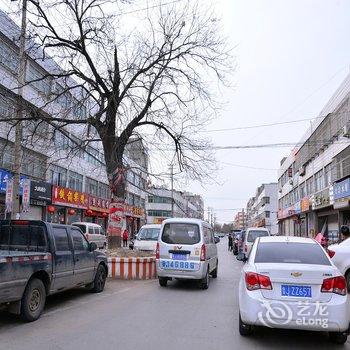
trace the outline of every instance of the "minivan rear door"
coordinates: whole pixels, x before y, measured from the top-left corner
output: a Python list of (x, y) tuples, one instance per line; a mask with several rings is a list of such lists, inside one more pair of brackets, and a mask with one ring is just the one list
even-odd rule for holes
[(159, 255), (160, 253), (160, 267), (164, 269), (171, 270), (196, 271), (200, 269), (200, 259), (202, 242), (201, 235), (201, 227), (196, 223), (187, 223), (175, 222), (173, 223), (166, 223), (163, 228), (161, 238)]

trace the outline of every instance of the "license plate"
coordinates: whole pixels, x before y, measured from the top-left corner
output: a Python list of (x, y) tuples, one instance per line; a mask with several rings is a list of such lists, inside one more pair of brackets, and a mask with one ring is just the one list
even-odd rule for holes
[(187, 254), (179, 254), (173, 253), (172, 256), (172, 260), (187, 260)]
[(311, 286), (286, 285), (282, 285), (281, 288), (281, 295), (283, 296), (296, 297), (300, 297), (311, 298), (312, 296), (311, 290)]
[(188, 270), (186, 271), (198, 270), (198, 263), (191, 262), (187, 261), (169, 260), (161, 260), (159, 263), (161, 268), (163, 269), (178, 270)]

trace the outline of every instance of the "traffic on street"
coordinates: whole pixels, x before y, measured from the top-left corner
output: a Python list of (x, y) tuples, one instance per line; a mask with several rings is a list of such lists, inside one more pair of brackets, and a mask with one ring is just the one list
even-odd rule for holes
[[(239, 333), (239, 283), (244, 266), (228, 249), (228, 241), (225, 236), (217, 245), (220, 262), (220, 269), (217, 279), (211, 278), (209, 288), (203, 291), (199, 289), (197, 283), (192, 281), (170, 281), (165, 289), (158, 285), (157, 280), (139, 281), (130, 281), (112, 280), (107, 282), (104, 293), (92, 295), (83, 289), (76, 289), (49, 297), (42, 317), (33, 323), (22, 323), (17, 317), (4, 312), (0, 312), (0, 331), (2, 348), (11, 350), (43, 348), (72, 350), (80, 347), (88, 350), (97, 348), (108, 349), (154, 349), (154, 347), (172, 349), (228, 349), (237, 348), (241, 349), (264, 348), (290, 349), (293, 341), (293, 348), (306, 349), (313, 347), (328, 349), (333, 345), (329, 341), (327, 332), (316, 332), (265, 327), (257, 327), (250, 337), (242, 337)], [(349, 342), (344, 348), (350, 348)]]

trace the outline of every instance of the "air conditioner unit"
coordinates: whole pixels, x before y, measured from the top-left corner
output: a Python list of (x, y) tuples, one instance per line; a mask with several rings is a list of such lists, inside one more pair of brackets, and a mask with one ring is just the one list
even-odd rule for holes
[(305, 166), (301, 166), (303, 167), (300, 167), (299, 172), (299, 176), (304, 176), (306, 171)]
[(290, 185), (293, 185), (293, 179), (290, 179), (289, 182)]
[(347, 124), (343, 127), (342, 132), (342, 136), (348, 138), (350, 138), (350, 124)]

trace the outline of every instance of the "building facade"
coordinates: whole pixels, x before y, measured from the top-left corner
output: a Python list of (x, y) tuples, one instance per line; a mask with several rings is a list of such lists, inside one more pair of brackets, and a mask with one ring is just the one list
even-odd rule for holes
[(147, 224), (159, 224), (167, 218), (176, 217), (187, 217), (203, 219), (204, 211), (204, 203), (201, 196), (179, 191), (172, 191), (164, 187), (151, 187), (149, 190), (146, 206), (147, 214)]
[(298, 147), (293, 150), (289, 156), (282, 159), (279, 171), (278, 190), (279, 203), (278, 216), (280, 233), (284, 235), (291, 235), (313, 237), (320, 232), (326, 235), (331, 243), (339, 240), (339, 229), (342, 224), (350, 225), (349, 189), (350, 163), (350, 74), (343, 82), (321, 112), (318, 118), (314, 121), (301, 140)]
[[(31, 179), (30, 194), (30, 205), (27, 211), (21, 212), (21, 217), (45, 220), (60, 223), (70, 223), (76, 221), (90, 221), (99, 223), (105, 227), (107, 223), (109, 202), (111, 197), (105, 166), (103, 150), (101, 143), (90, 140), (96, 137), (93, 129), (89, 137), (85, 126), (68, 126), (61, 130), (55, 130), (45, 123), (31, 122), (23, 122), (22, 161), (21, 180)], [(29, 42), (26, 51), (26, 84), (23, 89), (24, 109), (23, 114), (29, 114), (34, 110), (61, 118), (66, 117), (84, 119), (92, 108), (90, 103), (79, 90), (66, 88), (77, 84), (73, 80), (55, 81), (49, 78), (41, 79), (49, 73), (61, 68), (49, 57), (44, 58), (33, 42)], [(17, 92), (17, 76), (19, 61), (18, 39), (20, 35), (19, 27), (0, 9), (0, 119), (9, 118), (16, 113), (18, 97)], [(134, 232), (146, 221), (145, 210), (148, 156), (141, 141), (134, 140), (132, 149), (127, 147), (125, 154), (125, 164), (127, 164), (125, 209), (129, 231)], [(14, 123), (2, 123), (0, 125), (0, 218), (10, 217), (10, 213), (6, 209), (5, 196), (7, 184), (13, 175), (14, 159)], [(18, 195), (23, 202), (22, 187)]]
[(247, 225), (247, 217), (246, 213), (243, 208), (243, 210), (238, 212), (237, 212), (234, 218), (233, 227), (235, 229), (239, 230), (243, 230)]
[(267, 184), (263, 184), (257, 188), (255, 196), (248, 200), (246, 211), (247, 215), (246, 226), (249, 227), (264, 227), (268, 229), (272, 235), (278, 234), (277, 214), (278, 210), (278, 183), (269, 183)]

